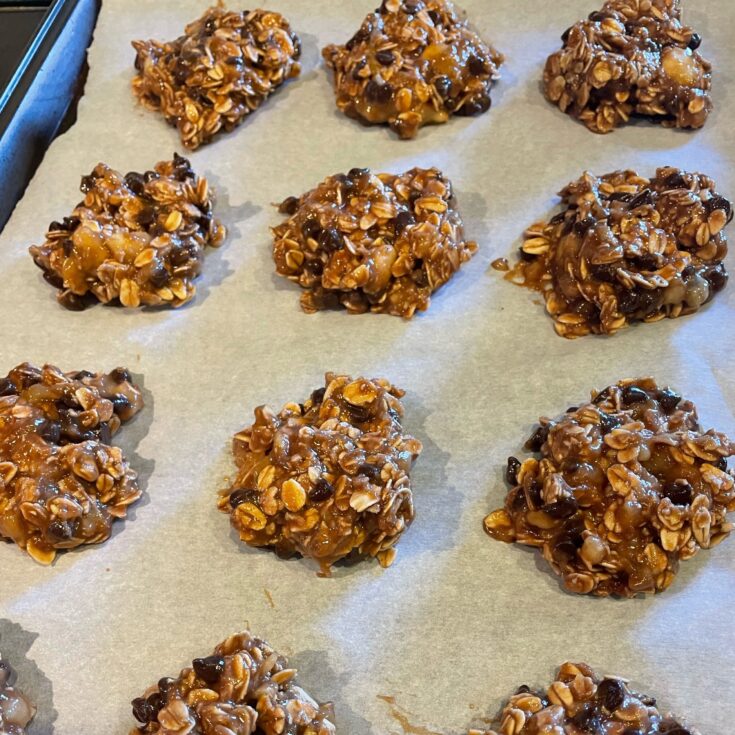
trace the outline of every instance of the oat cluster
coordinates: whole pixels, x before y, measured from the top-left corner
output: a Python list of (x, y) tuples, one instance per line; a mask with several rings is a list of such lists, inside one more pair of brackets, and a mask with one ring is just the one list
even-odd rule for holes
[(299, 74), (300, 41), (285, 18), (277, 12), (262, 10), (228, 12), (220, 5), (206, 10), (202, 17), (186, 26), (184, 35), (171, 42), (163, 43), (153, 40), (132, 42), (136, 52), (135, 67), (138, 73), (133, 80), (133, 92), (147, 108), (161, 112), (167, 121), (178, 129), (183, 144), (190, 150), (208, 142), (220, 131), (230, 131), (261, 106), (265, 100), (287, 80)]
[(111, 445), (112, 438), (119, 428), (142, 408), (142, 397), (125, 369), (119, 368), (107, 374), (83, 371), (65, 374), (49, 364), (40, 369), (24, 362), (0, 380), (0, 537), (15, 543), (39, 563), (51, 564), (58, 550), (102, 542), (109, 537), (114, 519), (125, 517), (128, 506), (141, 496), (135, 476), (119, 448)]
[(548, 99), (569, 115), (580, 120), (593, 132), (606, 133), (625, 123), (634, 115), (648, 117), (669, 127), (698, 128), (704, 124), (711, 110), (711, 64), (697, 52), (702, 37), (681, 22), (680, 0), (608, 0), (600, 11), (591, 13), (588, 18), (573, 25), (562, 36), (563, 48), (548, 58), (544, 72), (544, 90)]
[(581, 594), (632, 596), (640, 592), (663, 592), (673, 581), (681, 561), (692, 557), (701, 549), (710, 549), (726, 538), (734, 526), (725, 517), (735, 509), (734, 475), (727, 469), (727, 458), (735, 454), (735, 445), (728, 437), (713, 430), (702, 431), (694, 405), (668, 388), (659, 389), (653, 379), (625, 380), (596, 394), (590, 403), (572, 408), (555, 420), (543, 419), (525, 447), (541, 456), (521, 462), (509, 457), (506, 477), (511, 487), (503, 507), (485, 518), (485, 528), (494, 539), (537, 547), (568, 591)]
[(269, 644), (246, 631), (232, 636), (217, 646), (213, 654), (207, 657), (194, 659), (191, 666), (183, 669), (177, 678), (163, 678), (142, 697), (132, 700), (133, 714), (140, 725), (131, 731), (131, 735), (142, 733), (158, 733), (162, 735), (306, 735), (335, 735), (331, 705), (321, 705), (295, 683), (296, 671), (288, 666), (287, 659), (273, 650)]
[(255, 410), (255, 423), (234, 436), (233, 449), (238, 472), (234, 485), (223, 493), (218, 507), (231, 515), (231, 522), (243, 541), (252, 546), (271, 547), (281, 556), (301, 555), (318, 561), (323, 575), (329, 575), (331, 564), (350, 555), (375, 557), (387, 568), (396, 556), (395, 545), (415, 517), (409, 472), (422, 449), (420, 441), (405, 433), (401, 425), (403, 392), (383, 379), (353, 378), (327, 373), (324, 388), (316, 389), (303, 404), (289, 403), (277, 414), (264, 405)]
[(0, 655), (0, 735), (25, 735), (25, 729), (34, 717), (36, 710), (32, 703), (19, 691), (14, 687), (15, 679), (15, 673), (8, 663)]
[(491, 106), (490, 88), (498, 78), (503, 56), (483, 41), (472, 29), (450, 0), (383, 0), (381, 7), (366, 17), (358, 32), (344, 45), (331, 45), (323, 50), (323, 57), (333, 71), (337, 106), (344, 114), (371, 124), (388, 124), (402, 138), (413, 138), (421, 125), (446, 122), (451, 114), (469, 116), (486, 112)]
[(424, 311), (429, 307), (431, 295), (449, 279), (478, 250), (475, 242), (465, 240), (462, 219), (457, 209), (451, 183), (438, 169), (415, 168), (401, 175), (373, 174), (367, 169), (356, 169), (332, 176), (301, 197), (290, 197), (281, 204), (280, 211), (290, 217), (274, 229), (273, 253), (277, 271), (306, 289), (301, 299), (302, 308), (308, 312), (341, 306), (354, 313), (372, 311), (410, 318), (417, 311)]
[(554, 680), (546, 690), (533, 690), (523, 684), (508, 701), (499, 717), (498, 730), (471, 730), (469, 735), (577, 735), (700, 735), (697, 731), (686, 727), (670, 714), (663, 714), (657, 709), (655, 698), (632, 690), (626, 680), (616, 677), (598, 677), (588, 664), (567, 662), (560, 667)]
[(542, 291), (557, 333), (569, 339), (591, 333), (612, 334), (634, 321), (653, 322), (694, 313), (724, 288), (728, 279), (724, 261), (728, 249), (724, 228), (733, 218), (732, 203), (716, 192), (716, 183), (707, 176), (667, 167), (658, 169), (654, 178), (647, 179), (632, 171), (618, 171), (599, 177), (587, 173), (561, 191), (562, 211), (546, 223), (537, 223), (526, 231), (520, 261), (508, 277), (516, 283)]
[(150, 306), (180, 306), (191, 300), (197, 291), (193, 280), (200, 274), (206, 247), (219, 247), (225, 236), (225, 228), (212, 216), (213, 198), (206, 179), (198, 177), (192, 170), (187, 159), (174, 154), (174, 160), (158, 163), (152, 172), (122, 174), (101, 163), (89, 175), (82, 178), (81, 188), (84, 198), (64, 221), (51, 223), (44, 244), (30, 247), (30, 253), (50, 284), (59, 289), (58, 301), (67, 308), (79, 311), (96, 300), (104, 303), (115, 302), (127, 307)]

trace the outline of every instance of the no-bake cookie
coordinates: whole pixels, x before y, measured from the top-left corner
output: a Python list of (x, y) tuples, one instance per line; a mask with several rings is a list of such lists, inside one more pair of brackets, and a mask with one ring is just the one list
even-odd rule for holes
[(243, 541), (252, 546), (271, 547), (281, 556), (300, 554), (318, 561), (323, 575), (328, 575), (332, 564), (350, 554), (376, 557), (383, 566), (391, 565), (396, 553), (394, 546), (415, 517), (409, 472), (422, 449), (420, 441), (405, 433), (401, 424), (403, 392), (383, 379), (353, 378), (327, 373), (324, 387), (314, 391), (304, 403), (287, 403), (277, 415), (265, 405), (255, 409), (255, 423), (236, 435), (232, 446), (239, 473), (232, 487), (222, 493), (218, 507), (231, 515), (231, 523)]
[(704, 124), (711, 110), (711, 64), (698, 53), (702, 37), (691, 28), (682, 24), (680, 0), (610, 0), (598, 11), (567, 29), (562, 36), (563, 48), (548, 58), (544, 72), (544, 89), (546, 97), (563, 111), (581, 121), (593, 132), (606, 133), (627, 122), (633, 116), (645, 116), (668, 127), (699, 128)]
[(732, 472), (727, 469), (727, 458), (735, 454), (735, 446), (726, 435), (701, 428), (694, 405), (669, 388), (659, 388), (653, 379), (624, 380), (593, 395), (591, 402), (571, 407), (559, 419), (542, 418), (525, 448), (541, 456), (521, 462), (514, 457), (509, 458), (505, 477), (511, 487), (502, 508), (485, 517), (485, 528), (494, 539), (537, 547), (568, 591), (581, 594), (632, 596), (640, 592), (662, 592), (673, 582), (681, 561), (692, 557), (701, 549), (710, 549), (727, 537), (733, 527), (725, 515), (735, 509), (735, 492)]
[(717, 192), (714, 180), (700, 173), (688, 173), (672, 167), (663, 167), (649, 180), (632, 171), (617, 171), (600, 177), (587, 173), (561, 190), (562, 210), (547, 223), (537, 223), (526, 231), (519, 262), (507, 277), (513, 282), (542, 291), (557, 333), (570, 339), (591, 333), (612, 334), (634, 321), (652, 322), (694, 313), (726, 286), (728, 275), (724, 261), (728, 249), (724, 228), (734, 216), (731, 202)]
[(367, 17), (355, 35), (345, 45), (331, 45), (323, 50), (323, 57), (333, 71), (337, 106), (345, 114), (371, 124), (386, 123), (403, 138), (412, 138), (423, 124), (446, 122), (451, 114), (469, 116), (486, 112), (491, 105), (490, 88), (498, 78), (503, 56), (481, 39), (449, 0), (383, 0), (381, 6)]
[(58, 550), (102, 542), (109, 537), (114, 519), (125, 517), (128, 506), (141, 496), (136, 477), (119, 448), (111, 445), (112, 438), (119, 428), (142, 408), (141, 392), (132, 382), (127, 370), (119, 368), (107, 374), (84, 371), (63, 374), (58, 368), (48, 365), (40, 369), (24, 362), (0, 380), (0, 538), (14, 542), (41, 564), (51, 564)]
[(35, 715), (35, 707), (19, 690), (14, 687), (16, 675), (13, 670), (0, 653), (0, 735), (25, 735), (25, 729)]
[(534, 690), (523, 684), (503, 707), (496, 730), (471, 730), (469, 735), (534, 735), (541, 733), (579, 735), (699, 735), (698, 731), (685, 726), (671, 714), (663, 714), (657, 708), (655, 698), (632, 690), (625, 678), (607, 676), (599, 678), (588, 664), (567, 662), (560, 667), (555, 679), (547, 689)]
[(273, 650), (268, 643), (245, 631), (223, 641), (210, 656), (194, 659), (191, 666), (183, 669), (177, 678), (163, 678), (142, 696), (132, 701), (133, 715), (140, 724), (130, 734), (157, 733), (161, 735), (256, 735), (333, 735), (335, 731), (331, 704), (319, 705), (310, 695), (295, 683), (296, 670), (289, 667), (287, 659)]
[(438, 170), (415, 168), (401, 175), (373, 174), (367, 169), (356, 168), (330, 177), (301, 197), (289, 197), (279, 207), (289, 218), (274, 229), (273, 254), (277, 271), (306, 289), (301, 299), (302, 308), (308, 312), (341, 306), (354, 313), (373, 311), (409, 318), (429, 307), (431, 295), (448, 280), (477, 251), (477, 243), (465, 240), (462, 219), (457, 209), (451, 182)]
[(148, 109), (160, 111), (171, 125), (177, 127), (183, 144), (190, 150), (210, 141), (220, 130), (231, 131), (253, 112), (287, 80), (299, 74), (300, 41), (283, 16), (271, 10), (227, 11), (221, 5), (207, 10), (202, 17), (186, 26), (184, 34), (172, 42), (163, 43), (155, 40), (132, 42), (136, 52), (135, 68), (138, 72), (133, 81), (133, 92)]
[(200, 274), (206, 247), (219, 247), (225, 236), (225, 228), (212, 216), (213, 198), (206, 179), (198, 177), (192, 170), (187, 159), (174, 154), (174, 160), (158, 163), (152, 172), (122, 174), (101, 163), (89, 175), (82, 178), (81, 187), (84, 197), (68, 218), (50, 224), (44, 244), (31, 246), (30, 253), (48, 282), (59, 290), (58, 301), (67, 308), (79, 311), (95, 301), (119, 303), (126, 307), (151, 306), (180, 306), (191, 300), (196, 293), (195, 278)]

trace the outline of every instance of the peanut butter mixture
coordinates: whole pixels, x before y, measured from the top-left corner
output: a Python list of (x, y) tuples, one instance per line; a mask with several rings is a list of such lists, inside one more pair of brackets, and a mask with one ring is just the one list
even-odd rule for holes
[(631, 116), (645, 116), (668, 127), (697, 128), (703, 126), (711, 110), (711, 64), (698, 53), (702, 36), (681, 22), (680, 0), (608, 0), (599, 11), (591, 13), (588, 18), (573, 25), (562, 36), (563, 48), (548, 58), (544, 72), (544, 90), (547, 98), (564, 112), (581, 121), (593, 132), (606, 133), (630, 120)]
[(135, 474), (118, 447), (112, 446), (112, 438), (123, 423), (131, 419), (142, 407), (142, 397), (126, 369), (119, 368), (107, 374), (82, 371), (64, 374), (55, 366), (47, 365), (40, 369), (24, 362), (0, 380), (0, 537), (15, 543), (41, 564), (51, 564), (58, 550), (102, 542), (109, 537), (114, 519), (125, 517), (128, 506), (141, 497)]
[(272, 649), (268, 643), (245, 631), (223, 641), (210, 656), (194, 659), (191, 666), (183, 669), (177, 678), (163, 678), (143, 696), (132, 700), (133, 714), (140, 725), (132, 730), (130, 735), (142, 733), (157, 733), (161, 735), (292, 735), (335, 735), (331, 705), (320, 705), (295, 682), (296, 670), (289, 667), (287, 659)]
[(280, 556), (303, 555), (319, 562), (322, 575), (328, 576), (333, 563), (352, 554), (375, 557), (387, 568), (396, 556), (395, 545), (415, 517), (409, 475), (412, 464), (422, 451), (421, 442), (404, 432), (401, 424), (403, 392), (383, 379), (353, 378), (327, 373), (324, 387), (314, 391), (303, 404), (289, 403), (277, 415), (265, 405), (255, 409), (255, 423), (234, 436), (233, 449), (239, 473), (232, 487), (222, 493), (218, 507), (231, 515), (231, 522), (243, 541), (252, 546), (273, 548)]
[(345, 45), (331, 45), (323, 50), (324, 59), (334, 73), (334, 83), (338, 108), (347, 115), (370, 124), (388, 124), (402, 138), (413, 138), (421, 125), (446, 122), (451, 114), (469, 116), (485, 113), (491, 106), (490, 88), (498, 78), (503, 56), (481, 39), (449, 0), (384, 0), (379, 8), (366, 17), (360, 29)]
[(132, 42), (136, 52), (135, 67), (138, 73), (133, 81), (133, 92), (147, 108), (161, 112), (170, 125), (177, 127), (184, 146), (192, 150), (208, 142), (220, 131), (231, 131), (253, 112), (287, 80), (299, 74), (300, 41), (285, 18), (277, 12), (259, 9), (229, 12), (219, 5), (205, 11), (202, 17), (186, 26), (184, 34), (172, 42), (163, 43), (155, 40)]
[(450, 279), (477, 251), (477, 243), (465, 240), (462, 219), (457, 209), (451, 182), (437, 169), (413, 169), (401, 175), (373, 174), (367, 169), (354, 168), (347, 173), (331, 176), (314, 189), (299, 197), (290, 197), (281, 204), (280, 211), (290, 217), (274, 229), (273, 253), (277, 272), (304, 287), (300, 305), (306, 312), (343, 307), (354, 314), (370, 311), (410, 318), (417, 312), (428, 309), (432, 294)]
[(485, 530), (495, 539), (537, 547), (570, 593), (631, 597), (640, 592), (662, 592), (673, 582), (681, 561), (691, 558), (701, 549), (710, 549), (725, 539), (734, 527), (725, 516), (735, 509), (734, 476), (727, 466), (727, 458), (735, 454), (735, 445), (723, 433), (702, 430), (693, 404), (667, 387), (660, 390), (652, 378), (625, 380), (594, 394), (591, 402), (571, 408), (558, 419), (542, 419), (525, 448), (541, 456), (521, 462), (514, 457), (508, 459), (506, 478), (510, 486), (504, 507), (485, 517)]
[(635, 321), (650, 322), (687, 315), (697, 311), (727, 285), (728, 275), (724, 261), (727, 251), (726, 226), (734, 217), (731, 202), (717, 193), (715, 181), (700, 173), (687, 173), (672, 167), (659, 168), (651, 180), (630, 171), (618, 171), (599, 177), (587, 173), (560, 192), (563, 210), (547, 223), (537, 223), (526, 231), (520, 261), (507, 276), (510, 281), (542, 291), (557, 333), (570, 339), (592, 333), (612, 334)]
[(534, 690), (523, 684), (503, 707), (496, 730), (472, 730), (468, 735), (587, 735), (701, 735), (698, 731), (684, 726), (674, 716), (658, 711), (655, 697), (633, 691), (625, 679), (617, 677), (598, 677), (588, 664), (567, 662), (560, 667), (555, 679), (547, 689)]
[(201, 272), (206, 247), (219, 247), (225, 236), (225, 228), (212, 216), (213, 198), (206, 179), (198, 177), (192, 170), (187, 159), (174, 154), (173, 161), (159, 162), (152, 171), (124, 175), (100, 163), (90, 175), (82, 178), (81, 190), (85, 196), (68, 218), (50, 224), (44, 244), (31, 246), (30, 252), (36, 264), (42, 269), (45, 280), (59, 290), (58, 301), (70, 310), (81, 310), (95, 301), (119, 303), (125, 307), (152, 306), (180, 306), (191, 300), (197, 291), (193, 281)]

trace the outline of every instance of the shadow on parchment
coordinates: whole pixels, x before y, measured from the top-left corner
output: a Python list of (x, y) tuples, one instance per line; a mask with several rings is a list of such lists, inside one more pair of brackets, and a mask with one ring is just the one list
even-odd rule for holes
[(27, 655), (39, 634), (25, 630), (19, 625), (5, 619), (0, 619), (0, 649), (4, 657), (17, 674), (16, 688), (27, 696), (37, 707), (37, 714), (28, 729), (28, 735), (54, 735), (54, 722), (59, 716), (53, 706), (53, 686), (50, 680)]
[(298, 683), (320, 702), (328, 701), (333, 703), (335, 710), (335, 716), (337, 732), (350, 732), (356, 735), (368, 735), (373, 732), (370, 723), (348, 706), (339, 696), (349, 682), (351, 674), (347, 671), (338, 674), (327, 662), (327, 657), (324, 651), (307, 650), (295, 653), (289, 657), (289, 662), (298, 672)]

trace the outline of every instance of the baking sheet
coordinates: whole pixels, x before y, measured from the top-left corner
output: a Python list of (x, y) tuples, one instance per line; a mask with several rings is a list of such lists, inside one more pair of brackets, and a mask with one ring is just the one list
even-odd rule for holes
[[(465, 5), (479, 30), (508, 56), (489, 114), (423, 130), (415, 141), (402, 142), (385, 128), (365, 128), (337, 113), (318, 50), (327, 43), (347, 40), (376, 0), (281, 0), (262, 3), (285, 12), (304, 42), (303, 74), (235, 132), (190, 155), (195, 169), (208, 176), (220, 195), (217, 212), (231, 229), (226, 245), (208, 256), (196, 302), (178, 311), (133, 311), (101, 306), (76, 314), (61, 309), (25, 250), (43, 237), (47, 222), (67, 214), (79, 198), (79, 178), (101, 160), (123, 170), (143, 170), (180, 149), (175, 130), (135, 104), (129, 87), (134, 57), (130, 39), (174, 37), (207, 6), (200, 0), (105, 0), (90, 55), (91, 73), (76, 125), (54, 143), (0, 240), (2, 339), (1, 374), (22, 360), (55, 363), (64, 369), (130, 367), (146, 389), (147, 409), (118, 435), (141, 475), (145, 496), (105, 545), (62, 555), (50, 569), (39, 566), (11, 545), (0, 545), (0, 633), (3, 649), (40, 708), (35, 735), (125, 735), (133, 723), (128, 702), (161, 676), (170, 675), (246, 623), (294, 659), (302, 684), (318, 698), (335, 702), (339, 732), (359, 735), (413, 732), (460, 733), (494, 713), (519, 683), (547, 685), (558, 663), (584, 659), (601, 672), (625, 674), (667, 708), (686, 715), (707, 735), (729, 734), (732, 713), (735, 582), (734, 539), (684, 564), (675, 585), (660, 597), (619, 601), (570, 597), (531, 552), (490, 540), (482, 531), (483, 514), (501, 504), (506, 490), (502, 477), (506, 456), (517, 453), (537, 415), (556, 413), (618, 378), (652, 373), (696, 400), (704, 425), (735, 433), (733, 372), (735, 286), (696, 316), (628, 329), (614, 337), (566, 341), (556, 336), (535, 295), (502, 281), (489, 262), (514, 250), (525, 226), (549, 213), (556, 191), (587, 168), (600, 173), (626, 166), (648, 173), (665, 163), (707, 171), (724, 194), (735, 194), (735, 147), (732, 140), (735, 6), (726, 0), (688, 3), (688, 19), (704, 37), (702, 50), (715, 63), (715, 110), (704, 131), (689, 134), (640, 123), (599, 138), (546, 103), (538, 90), (541, 67), (565, 28), (594, 8), (590, 0), (467, 0)], [(301, 400), (328, 370), (387, 376), (408, 390), (406, 425), (426, 446), (413, 474), (417, 515), (389, 571), (371, 562), (337, 569), (332, 579), (318, 579), (312, 565), (241, 546), (215, 506), (216, 493), (231, 472), (230, 435), (250, 421), (255, 405)], [(270, 203), (311, 188), (326, 175), (358, 166), (397, 171), (416, 165), (438, 165), (454, 181), (469, 235), (482, 246), (476, 258), (436, 296), (428, 313), (408, 322), (390, 316), (300, 312), (297, 287), (274, 275), (268, 228), (280, 219)]]

